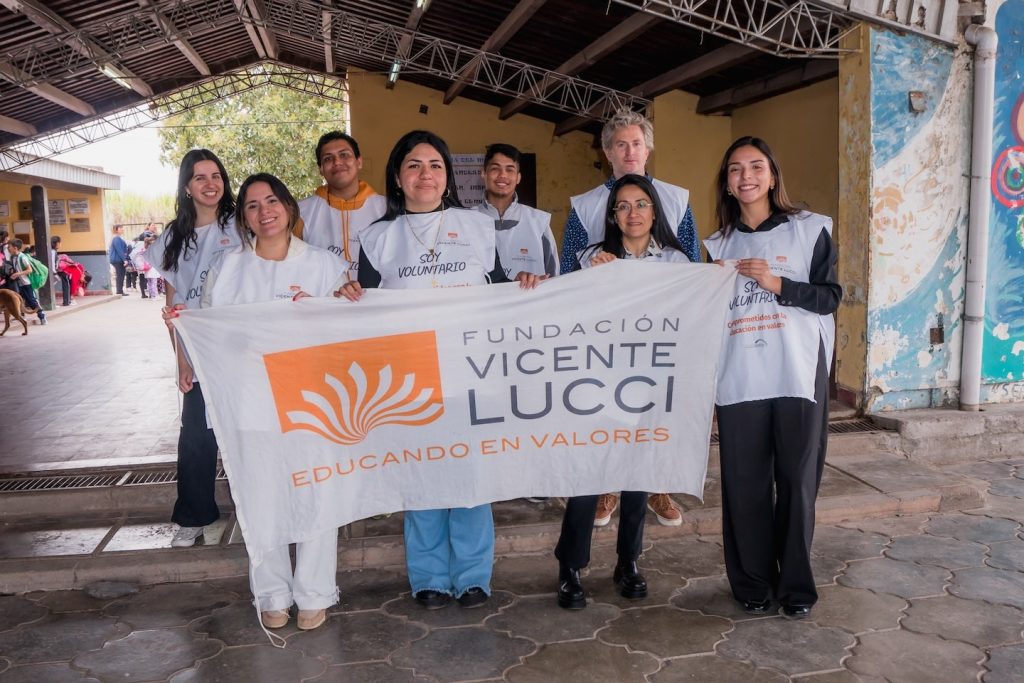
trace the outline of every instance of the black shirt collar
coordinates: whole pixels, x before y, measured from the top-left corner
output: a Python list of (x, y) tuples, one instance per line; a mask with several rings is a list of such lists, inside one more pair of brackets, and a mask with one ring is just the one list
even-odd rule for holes
[(765, 220), (757, 227), (756, 231), (745, 224), (741, 220), (737, 220), (735, 226), (738, 231), (746, 233), (759, 232), (766, 232), (784, 223), (788, 222), (789, 216), (784, 213), (775, 213)]

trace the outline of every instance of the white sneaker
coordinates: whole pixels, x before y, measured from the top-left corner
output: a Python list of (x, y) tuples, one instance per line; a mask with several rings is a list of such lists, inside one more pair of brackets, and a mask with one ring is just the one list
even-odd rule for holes
[(171, 547), (190, 547), (194, 545), (197, 539), (203, 535), (205, 527), (190, 527), (180, 526), (176, 532), (171, 542)]

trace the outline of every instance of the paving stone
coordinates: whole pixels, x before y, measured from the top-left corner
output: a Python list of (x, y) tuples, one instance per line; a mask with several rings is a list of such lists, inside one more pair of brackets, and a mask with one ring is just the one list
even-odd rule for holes
[(696, 610), (708, 615), (721, 616), (736, 621), (754, 619), (766, 617), (746, 614), (733, 596), (727, 579), (724, 575), (691, 580), (671, 598), (670, 603), (675, 606), (687, 610)]
[(818, 498), (866, 494), (876, 493), (875, 489), (857, 480), (845, 473), (831, 466), (826, 464), (819, 489)]
[(72, 661), (73, 666), (101, 679), (133, 683), (167, 678), (176, 672), (193, 666), (199, 660), (211, 657), (223, 649), (223, 643), (216, 640), (195, 638), (183, 628), (137, 631), (124, 638), (107, 643), (100, 649), (79, 654)]
[(38, 604), (23, 597), (13, 596), (0, 596), (0, 631), (6, 631), (14, 628), (22, 624), (26, 624), (40, 619), (47, 615), (48, 611), (45, 606)]
[(812, 553), (811, 558), (811, 566), (816, 586), (823, 586), (833, 584), (838, 576), (844, 571), (847, 563), (834, 557), (823, 556)]
[(871, 532), (881, 534), (891, 538), (907, 535), (914, 535), (922, 532), (924, 525), (929, 521), (929, 515), (907, 515), (902, 516), (856, 520), (850, 520), (842, 522), (836, 525), (845, 528), (858, 529), (865, 532)]
[(14, 667), (0, 673), (0, 682), (5, 683), (100, 683), (97, 679), (78, 671), (74, 671), (67, 663), (47, 663)]
[(0, 558), (26, 558), (71, 555), (83, 555), (92, 553), (109, 531), (110, 523), (93, 526), (75, 526), (59, 529), (9, 529), (0, 535)]
[(1011, 540), (1015, 537), (1018, 527), (1017, 523), (1005, 519), (966, 515), (957, 513), (952, 515), (934, 516), (925, 527), (926, 532), (936, 536), (943, 536), (983, 543)]
[(1019, 683), (1021, 674), (1024, 669), (1024, 643), (991, 649), (989, 659), (984, 663), (988, 671), (983, 678), (984, 683)]
[(197, 618), (211, 614), (215, 610), (239, 600), (239, 596), (202, 583), (188, 583), (186, 584), (163, 584), (149, 588), (130, 598), (120, 600), (112, 604), (103, 611), (107, 614), (116, 616), (129, 623), (137, 629), (172, 627), (184, 625)]
[(11, 663), (8, 659), (0, 657), (0, 674), (6, 671), (11, 668)]
[(881, 680), (869, 679), (862, 677), (856, 675), (847, 670), (841, 670), (814, 674), (799, 678), (799, 683), (886, 683)]
[(756, 668), (750, 664), (712, 655), (707, 655), (668, 660), (664, 662), (661, 670), (650, 678), (653, 683), (696, 683), (740, 681), (747, 683), (785, 683), (789, 681), (788, 677), (780, 673), (767, 669)]
[(1006, 478), (1013, 477), (1014, 473), (1014, 466), (1010, 463), (1005, 461), (997, 462), (978, 461), (978, 462), (963, 463), (959, 465), (943, 468), (949, 471), (966, 475), (973, 478), (991, 481)]
[(324, 675), (316, 679), (315, 683), (433, 683), (433, 679), (417, 676), (412, 670), (395, 668), (386, 663), (367, 663), (363, 664), (337, 665), (328, 667)]
[(139, 588), (138, 584), (132, 582), (116, 581), (99, 581), (88, 584), (83, 591), (87, 596), (96, 600), (112, 600), (135, 594), (139, 592)]
[(989, 545), (989, 557), (984, 563), (995, 568), (1019, 571), (1024, 570), (1024, 541), (1017, 540), (999, 543), (993, 543)]
[(26, 597), (47, 608), (50, 612), (55, 613), (95, 611), (101, 610), (113, 600), (111, 599), (98, 599), (91, 597), (82, 590), (66, 590), (62, 591), (42, 591), (26, 594)]
[(954, 538), (939, 537), (925, 534), (925, 535), (897, 538), (886, 552), (887, 556), (895, 559), (942, 567), (949, 569), (958, 569), (982, 565), (985, 558), (986, 546), (970, 541), (958, 540)]
[(492, 585), (520, 596), (554, 594), (557, 589), (558, 577), (558, 568), (557, 561), (550, 552), (540, 554), (497, 558), (493, 568)]
[[(189, 624), (189, 629), (192, 633), (207, 635), (223, 642), (229, 646), (257, 645), (267, 642), (267, 637), (261, 627), (256, 609), (251, 603), (239, 601), (213, 611), (211, 615), (197, 619)], [(280, 629), (276, 629), (272, 632), (285, 638), (298, 631), (294, 612), (287, 625)]]
[(493, 591), (488, 601), (481, 606), (469, 609), (462, 609), (454, 598), (446, 608), (434, 610), (427, 610), (417, 603), (408, 595), (384, 603), (381, 608), (388, 614), (407, 618), (411, 621), (421, 623), (432, 628), (472, 625), (479, 625), (488, 617), (498, 612), (512, 603), (515, 596), (505, 591)]
[(982, 568), (971, 568), (955, 572), (949, 593), (967, 599), (979, 599), (994, 603), (1012, 605), (1024, 609), (1024, 572), (984, 567)]
[(676, 575), (689, 579), (720, 575), (725, 572), (723, 549), (716, 544), (706, 542), (690, 537), (686, 537), (670, 543), (659, 543), (643, 554), (642, 563), (666, 574)]
[(954, 485), (965, 482), (963, 477), (956, 473), (932, 468), (890, 453), (880, 452), (860, 457), (842, 457), (840, 467), (842, 471), (870, 485), (883, 492), (911, 491), (925, 489), (933, 490), (940, 487)]
[(871, 631), (890, 629), (897, 627), (903, 610), (909, 604), (904, 600), (894, 596), (879, 594), (866, 590), (837, 585), (819, 588), (819, 599), (812, 612), (811, 619), (820, 626), (828, 626), (840, 628), (855, 634)]
[(917, 633), (933, 634), (949, 640), (963, 641), (981, 648), (1017, 642), (1024, 628), (1024, 612), (1010, 606), (990, 604), (947, 596), (915, 599), (901, 623), (901, 627)]
[(267, 644), (226, 648), (213, 658), (201, 662), (196, 666), (171, 677), (168, 683), (236, 683), (240, 681), (271, 681), (283, 683), (290, 681), (307, 681), (325, 672), (328, 667), (324, 661), (306, 655), (300, 651), (290, 648), (277, 648)]
[(838, 579), (838, 583), (855, 588), (863, 588), (906, 598), (921, 597), (942, 594), (944, 586), (951, 576), (949, 571), (939, 567), (927, 566), (886, 558), (851, 562), (842, 576)]
[(724, 618), (704, 615), (698, 612), (681, 610), (673, 607), (655, 607), (627, 611), (598, 634), (599, 639), (610, 644), (627, 645), (631, 650), (648, 652), (660, 658), (675, 657), (706, 652), (713, 652), (715, 644), (720, 641), (725, 633), (733, 628), (732, 622)]
[(990, 485), (989, 490), (989, 494), (1007, 497), (1024, 498), (1024, 479), (1020, 478), (1010, 478), (993, 481)]
[(529, 640), (479, 627), (463, 627), (434, 630), (420, 640), (407, 644), (393, 653), (389, 662), (400, 668), (412, 669), (418, 674), (432, 676), (444, 681), (466, 681), (501, 677), (503, 672), (537, 649), (536, 644)]
[(592, 601), (584, 610), (566, 610), (558, 606), (554, 596), (532, 596), (527, 598), (518, 598), (516, 602), (501, 613), (486, 620), (485, 624), (487, 628), (529, 638), (537, 642), (555, 642), (593, 638), (598, 630), (602, 629), (621, 614), (620, 609), (612, 605)]
[(879, 557), (890, 540), (888, 536), (835, 526), (820, 526), (815, 529), (812, 547), (812, 552), (819, 555), (841, 558), (846, 561)]
[(596, 640), (571, 642), (543, 645), (537, 653), (527, 658), (524, 663), (509, 670), (504, 677), (508, 683), (551, 683), (555, 681), (586, 681), (590, 683), (646, 683), (646, 676), (660, 669), (658, 660), (646, 653), (627, 652), (626, 648), (608, 645)]
[(0, 634), (0, 651), (16, 665), (71, 660), (77, 653), (101, 647), (105, 641), (126, 636), (131, 630), (128, 625), (118, 623), (116, 619), (91, 613), (69, 613), (48, 616), (44, 619)]
[(301, 631), (288, 638), (288, 647), (301, 650), (311, 657), (318, 657), (333, 665), (374, 660), (384, 660), (397, 649), (407, 646), (409, 642), (423, 637), (428, 630), (420, 624), (411, 623), (399, 618), (389, 616), (379, 611), (360, 612), (331, 615), (323, 626), (311, 631)]
[(645, 557), (639, 565), (648, 585), (648, 597), (636, 600), (622, 597), (619, 587), (613, 582), (613, 568), (603, 568), (590, 572), (583, 583), (589, 598), (596, 602), (612, 604), (623, 609), (652, 607), (658, 605), (666, 605), (674, 593), (685, 584), (685, 580), (674, 574), (664, 574), (649, 567)]
[(1014, 521), (1018, 523), (1024, 524), (1024, 505), (1021, 505), (1019, 500), (1011, 497), (989, 495), (987, 498), (987, 503), (985, 507), (969, 510), (965, 510), (964, 513), (976, 517), (988, 517), (1001, 518)]
[(555, 498), (551, 498), (541, 503), (532, 503), (522, 499), (498, 502), (491, 504), (496, 528), (530, 524), (545, 524), (560, 523), (564, 513), (564, 506)]
[(840, 664), (856, 641), (854, 636), (837, 629), (818, 626), (808, 621), (795, 621), (784, 619), (759, 619), (736, 624), (735, 630), (727, 634), (725, 642), (718, 645), (717, 652), (723, 656), (750, 662), (757, 666), (776, 669), (791, 675), (839, 668)]
[(408, 578), (405, 573), (397, 570), (373, 569), (365, 569), (340, 572), (337, 577), (340, 593), (339, 603), (329, 608), (329, 612), (345, 612), (379, 608), (382, 603), (398, 597), (409, 590)]
[(918, 634), (907, 631), (893, 631), (867, 634), (861, 637), (852, 657), (845, 662), (846, 668), (857, 674), (882, 678), (893, 683), (937, 681), (974, 681), (981, 670), (980, 662), (985, 658), (982, 651), (970, 645), (954, 641), (947, 641), (935, 636)]

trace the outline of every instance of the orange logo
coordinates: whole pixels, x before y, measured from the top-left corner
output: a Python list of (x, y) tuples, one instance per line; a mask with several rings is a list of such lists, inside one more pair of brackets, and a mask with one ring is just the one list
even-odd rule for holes
[(520, 252), (523, 255), (527, 255), (528, 253), (528, 249), (526, 248), (522, 248), (521, 247)]
[(788, 260), (786, 256), (784, 255), (780, 255), (776, 256), (776, 261), (780, 263), (784, 263)]
[(453, 239), (458, 238), (458, 233), (454, 232), (448, 232), (447, 234), (448, 238), (452, 238)]
[(298, 430), (311, 431), (341, 445), (351, 445), (361, 442), (372, 429), (387, 424), (418, 426), (438, 420), (444, 411), (435, 333), (431, 331), (357, 340), (268, 354), (263, 356), (283, 432)]

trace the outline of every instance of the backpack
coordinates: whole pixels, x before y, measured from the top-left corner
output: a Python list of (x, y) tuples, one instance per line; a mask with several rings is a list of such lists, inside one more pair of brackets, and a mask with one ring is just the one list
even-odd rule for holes
[(48, 278), (49, 272), (48, 268), (35, 258), (27, 254), (21, 254), (27, 260), (31, 267), (31, 271), (27, 276), (29, 283), (33, 290), (37, 290), (41, 288)]

